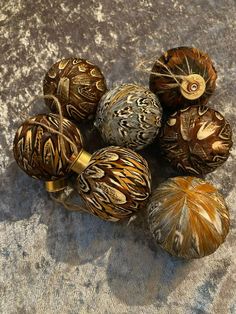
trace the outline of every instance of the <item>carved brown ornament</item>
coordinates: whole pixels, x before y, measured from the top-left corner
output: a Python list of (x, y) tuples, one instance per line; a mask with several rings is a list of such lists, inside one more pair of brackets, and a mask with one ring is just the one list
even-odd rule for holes
[[(53, 95), (57, 97), (61, 104), (62, 108), (62, 112), (64, 116), (79, 121), (86, 119), (91, 119), (94, 115), (96, 111), (98, 103), (100, 99), (107, 89), (104, 77), (100, 70), (97, 66), (86, 60), (78, 58), (69, 58), (67, 59), (62, 59), (53, 65), (46, 74), (43, 84), (44, 95)], [(54, 101), (50, 99), (46, 99), (45, 102), (53, 112), (57, 112), (57, 108), (54, 103)]]
[(161, 130), (159, 138), (159, 142), (163, 153), (170, 162), (172, 166), (186, 173), (197, 175), (203, 175), (214, 170), (225, 162), (229, 156), (229, 152), (232, 145), (232, 131), (230, 125), (220, 113), (212, 109), (205, 106), (201, 106), (199, 107), (189, 107), (181, 110), (171, 115)]
[(216, 86), (217, 73), (209, 56), (205, 53), (196, 48), (186, 47), (177, 47), (169, 50), (156, 60), (152, 68), (149, 82), (150, 90), (158, 96), (164, 110), (172, 112), (193, 105), (205, 105), (214, 91)]

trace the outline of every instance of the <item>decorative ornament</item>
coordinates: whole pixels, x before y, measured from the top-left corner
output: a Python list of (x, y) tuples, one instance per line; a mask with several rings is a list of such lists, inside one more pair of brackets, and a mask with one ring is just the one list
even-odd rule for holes
[[(203, 257), (213, 253), (224, 242), (229, 230), (229, 213), (223, 198), (214, 186), (201, 179), (194, 177), (178, 177), (169, 179), (158, 187), (149, 199), (151, 191), (151, 174), (146, 160), (137, 153), (130, 149), (139, 150), (153, 142), (158, 134), (161, 151), (174, 167), (182, 171), (196, 175), (203, 175), (214, 170), (227, 160), (232, 143), (232, 133), (230, 125), (219, 112), (204, 106), (215, 89), (217, 73), (208, 55), (195, 48), (180, 47), (169, 50), (155, 62), (150, 77), (150, 90), (137, 84), (123, 84), (107, 92), (105, 79), (99, 68), (85, 59), (75, 58), (62, 59), (53, 65), (46, 74), (43, 85), (44, 95), (45, 102), (53, 112), (52, 114), (40, 114), (25, 121), (16, 132), (13, 150), (16, 161), (20, 168), (31, 177), (45, 181), (45, 187), (52, 199), (73, 211), (85, 211), (107, 221), (116, 221), (135, 218), (137, 213), (147, 206), (149, 227), (156, 241), (171, 254), (187, 259)], [(83, 149), (83, 139), (79, 130), (75, 125), (64, 117), (80, 121), (95, 117), (94, 123), (106, 142), (113, 145), (99, 150), (91, 154)], [(166, 113), (172, 113), (161, 129), (162, 105)], [(92, 137), (93, 133), (89, 132), (85, 135)]]
[(135, 150), (140, 150), (152, 142), (157, 135), (161, 125), (162, 111), (158, 99), (154, 94), (144, 87), (134, 84), (123, 84), (107, 92), (102, 98), (99, 104), (95, 120), (95, 125), (99, 130), (105, 142), (110, 143), (108, 144), (123, 146), (131, 148)]
[(217, 73), (209, 56), (196, 48), (184, 47), (177, 47), (169, 50), (160, 57), (160, 59), (156, 60), (151, 72), (149, 84), (150, 90), (158, 96), (163, 108), (171, 112), (194, 105), (205, 105), (215, 89), (216, 85)]
[(229, 152), (232, 145), (232, 133), (230, 125), (219, 112), (204, 106), (198, 107), (190, 107), (181, 110), (171, 115), (161, 130), (159, 137), (159, 141), (163, 155), (168, 159), (172, 166), (183, 172), (198, 175), (203, 175), (213, 171), (225, 162), (229, 156)]
[(189, 259), (203, 257), (213, 253), (224, 242), (229, 230), (229, 213), (223, 198), (214, 186), (201, 179), (193, 177), (175, 177), (168, 180), (160, 185), (153, 193), (148, 205), (148, 216), (150, 229), (156, 241), (164, 249), (173, 255)]
[(151, 192), (151, 175), (146, 160), (138, 154), (130, 149), (112, 146), (101, 149), (93, 154), (86, 168), (82, 172), (80, 169), (81, 160), (76, 160), (71, 168), (79, 174), (77, 181), (77, 190), (81, 197), (84, 201), (88, 210), (93, 214), (105, 220), (116, 221), (130, 217), (144, 207)]
[(70, 121), (64, 118), (62, 120), (62, 131), (60, 134), (60, 116), (53, 114), (43, 115), (41, 114), (26, 120), (19, 128), (16, 133), (13, 146), (14, 157), (19, 167), (31, 177), (46, 181), (46, 189), (49, 191), (55, 191), (65, 188), (65, 179), (68, 175), (71, 163), (70, 158), (74, 155), (81, 153), (83, 140), (78, 128)]
[(68, 182), (65, 180), (72, 171), (79, 174), (76, 185), (76, 190), (81, 196), (85, 203), (85, 208), (79, 207), (84, 211), (91, 213), (105, 220), (115, 221), (129, 217), (144, 207), (150, 194), (151, 186), (151, 175), (146, 161), (138, 154), (126, 148), (116, 147), (108, 147), (98, 151), (92, 155), (86, 152), (82, 147), (82, 137), (77, 127), (68, 120), (63, 117), (61, 121), (59, 116), (54, 114), (47, 115), (39, 115), (29, 119), (22, 124), (16, 133), (14, 144), (14, 155), (18, 164), (26, 173), (32, 177), (46, 181), (45, 186), (48, 192), (53, 192), (64, 191), (60, 196), (65, 206), (68, 205), (66, 193), (72, 194), (74, 189), (67, 188)]
[[(90, 119), (94, 117), (97, 107), (99, 101), (102, 96), (107, 90), (104, 76), (103, 75), (97, 66), (86, 60), (78, 58), (69, 58), (67, 59), (63, 59), (54, 64), (49, 70), (46, 75), (43, 84), (44, 95), (53, 95), (57, 97), (60, 102), (63, 116), (79, 121), (86, 119)], [(54, 113), (57, 112), (57, 106), (55, 106), (55, 101), (51, 99), (45, 99), (46, 103)]]

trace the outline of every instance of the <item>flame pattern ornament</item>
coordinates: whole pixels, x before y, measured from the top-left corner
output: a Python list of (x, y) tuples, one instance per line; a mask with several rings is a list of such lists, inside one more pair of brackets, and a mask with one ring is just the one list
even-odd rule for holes
[(135, 152), (129, 149), (119, 147), (112, 146), (101, 149), (93, 154), (88, 165), (82, 173), (78, 176), (77, 183), (77, 190), (81, 197), (84, 201), (88, 210), (93, 214), (105, 220), (116, 221), (127, 218), (131, 216), (140, 210), (145, 206), (151, 191), (151, 174), (147, 163), (145, 159)]
[[(61, 103), (63, 116), (78, 121), (93, 118), (95, 114), (99, 100), (106, 91), (107, 87), (106, 86), (105, 79), (99, 68), (87, 60), (78, 58), (70, 58), (66, 59), (62, 59), (53, 65), (46, 74), (43, 84), (44, 95), (55, 95)], [(48, 105), (52, 112), (57, 113), (57, 108), (53, 100), (49, 99), (45, 99), (46, 104)]]
[(186, 47), (177, 47), (169, 50), (156, 60), (151, 71), (149, 83), (150, 90), (158, 96), (162, 106), (167, 112), (171, 112), (194, 105), (205, 105), (214, 91), (216, 86), (217, 73), (209, 56), (205, 53), (196, 48)]
[[(52, 114), (44, 115), (40, 114), (25, 121), (18, 129), (15, 136), (13, 147), (14, 157), (20, 168), (30, 176), (34, 178), (46, 181), (53, 181), (68, 176), (70, 169), (70, 164), (65, 156), (69, 158), (73, 155), (78, 153), (82, 148), (83, 139), (78, 128), (70, 121), (64, 118), (63, 121), (63, 134), (75, 144), (73, 146), (65, 140), (64, 143), (64, 155), (60, 143), (60, 136), (58, 133), (59, 127), (60, 119), (58, 115)], [(76, 152), (74, 146), (78, 147)], [(47, 129), (51, 127), (51, 131)]]
[(232, 145), (232, 131), (230, 125), (219, 112), (204, 106), (200, 106), (198, 107), (190, 107), (178, 111), (171, 115), (161, 130), (158, 140), (163, 154), (173, 167), (185, 173), (189, 173), (195, 175), (203, 175), (213, 171), (225, 162), (229, 156), (230, 149)]
[(98, 129), (105, 142), (109, 143), (111, 145), (115, 145), (127, 147), (135, 150), (139, 150), (143, 148), (154, 140), (158, 133), (161, 125), (162, 111), (159, 101), (153, 93), (144, 87), (134, 84), (123, 84), (107, 92), (102, 98), (98, 106), (95, 121), (95, 125)]
[(175, 177), (168, 180), (160, 185), (153, 193), (148, 204), (148, 217), (150, 229), (156, 241), (164, 249), (174, 256), (190, 259), (203, 257), (213, 253), (224, 242), (229, 230), (229, 215), (228, 210), (223, 198), (214, 186), (201, 179), (194, 177)]

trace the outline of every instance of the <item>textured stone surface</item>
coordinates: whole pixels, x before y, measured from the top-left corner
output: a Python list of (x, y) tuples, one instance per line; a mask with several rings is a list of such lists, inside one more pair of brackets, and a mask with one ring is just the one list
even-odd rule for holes
[[(200, 260), (188, 262), (171, 257), (155, 245), (147, 229), (142, 215), (129, 229), (126, 225), (109, 223), (85, 214), (67, 212), (49, 199), (41, 183), (26, 176), (13, 161), (12, 144), (15, 131), (23, 119), (22, 114), (32, 115), (46, 110), (40, 101), (32, 108), (27, 108), (30, 98), (42, 94), (42, 81), (47, 69), (61, 57), (77, 56), (90, 59), (99, 65), (106, 76), (109, 88), (117, 83), (134, 82), (148, 84), (148, 74), (134, 70), (140, 59), (147, 59), (160, 54), (163, 50), (182, 45), (193, 45), (209, 53), (215, 62), (219, 76), (216, 93), (210, 100), (211, 106), (225, 114), (235, 130), (236, 111), (234, 101), (236, 66), (235, 38), (236, 4), (234, 0), (203, 0), (193, 1), (183, 0), (149, 1), (89, 0), (73, 1), (5, 0), (0, 3), (0, 45), (1, 57), (0, 70), (1, 76), (0, 95), (0, 175), (0, 312), (5, 314), (22, 313), (146, 313), (236, 313), (235, 222), (235, 184), (236, 170), (235, 161), (236, 151), (234, 146), (229, 160), (220, 168), (205, 178), (218, 187), (225, 197), (231, 214), (231, 229), (226, 241), (215, 254)], [(154, 156), (150, 159), (150, 153), (143, 152), (152, 166), (156, 185), (167, 175), (176, 175), (172, 170), (165, 170), (163, 162), (159, 158), (154, 144), (150, 149)]]

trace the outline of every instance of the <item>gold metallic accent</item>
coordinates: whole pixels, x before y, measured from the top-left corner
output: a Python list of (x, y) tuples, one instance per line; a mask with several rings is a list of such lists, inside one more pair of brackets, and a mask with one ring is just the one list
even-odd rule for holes
[(193, 100), (194, 100), (202, 96), (205, 91), (206, 87), (206, 83), (204, 79), (201, 75), (196, 74), (192, 74), (183, 78), (183, 82), (182, 80), (180, 91), (181, 89), (181, 93), (186, 99)]
[(45, 184), (45, 189), (49, 192), (56, 192), (64, 189), (67, 185), (66, 181), (63, 177), (62, 179), (60, 179), (53, 181), (46, 181)]
[(82, 149), (78, 156), (76, 156), (71, 166), (71, 169), (75, 172), (79, 174), (87, 167), (91, 158), (91, 154)]

